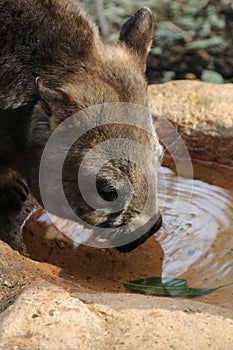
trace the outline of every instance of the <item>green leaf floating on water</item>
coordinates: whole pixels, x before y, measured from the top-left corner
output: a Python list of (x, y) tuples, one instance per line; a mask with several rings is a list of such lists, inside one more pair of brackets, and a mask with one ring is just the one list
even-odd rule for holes
[(168, 278), (152, 277), (145, 279), (141, 279), (130, 282), (124, 284), (127, 289), (132, 291), (164, 296), (183, 297), (196, 297), (206, 295), (212, 293), (217, 290), (225, 286), (221, 286), (216, 288), (189, 288), (185, 279)]

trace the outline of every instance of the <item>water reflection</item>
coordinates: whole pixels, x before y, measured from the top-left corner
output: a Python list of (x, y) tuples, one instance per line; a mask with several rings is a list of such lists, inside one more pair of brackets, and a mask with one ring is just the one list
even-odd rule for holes
[[(172, 171), (167, 168), (161, 168), (158, 184), (159, 192), (158, 196), (164, 219), (164, 228), (158, 233), (157, 238), (161, 244), (164, 251), (163, 272), (163, 277), (182, 277), (187, 279), (192, 286), (206, 286), (213, 287), (224, 284), (233, 283), (233, 192), (199, 181), (176, 177)], [(233, 284), (228, 290), (231, 305), (233, 306)]]

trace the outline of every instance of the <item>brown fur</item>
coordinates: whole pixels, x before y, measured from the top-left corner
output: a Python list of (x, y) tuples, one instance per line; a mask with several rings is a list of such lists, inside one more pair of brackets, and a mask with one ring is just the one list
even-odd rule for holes
[[(0, 0), (0, 117), (3, 127), (0, 133), (0, 194), (0, 205), (4, 205), (3, 197), (8, 193), (6, 189), (12, 186), (12, 175), (24, 195), (25, 188), (15, 175), (18, 170), (28, 179), (36, 196), (40, 199), (38, 176), (40, 160), (44, 147), (51, 134), (61, 122), (78, 111), (91, 106), (111, 102), (128, 102), (148, 107), (147, 85), (144, 74), (147, 55), (151, 45), (154, 29), (154, 21), (150, 9), (142, 8), (123, 25), (119, 41), (113, 46), (105, 45), (100, 41), (97, 28), (83, 9), (75, 0)], [(73, 175), (77, 170), (85, 151), (97, 143), (115, 136), (140, 140), (157, 152), (156, 159), (160, 158), (161, 152), (158, 142), (143, 132), (139, 133), (133, 128), (123, 128), (111, 125), (99, 129), (83, 138), (81, 143), (75, 144), (67, 158), (64, 172), (69, 181), (64, 181), (64, 189), (72, 207), (82, 218), (95, 225), (116, 227), (131, 220), (141, 209), (144, 201), (142, 191), (147, 191), (144, 178), (139, 169), (133, 164), (126, 164), (125, 161), (110, 162), (100, 174), (101, 180), (106, 180), (114, 187), (120, 179), (127, 177), (135, 185), (135, 194), (128, 208), (118, 216), (109, 215), (107, 211), (93, 211), (82, 202), (78, 188), (75, 192), (70, 184), (76, 181)], [(19, 200), (19, 192), (12, 191)], [(150, 170), (156, 172), (156, 166)], [(154, 214), (158, 213), (155, 205)]]

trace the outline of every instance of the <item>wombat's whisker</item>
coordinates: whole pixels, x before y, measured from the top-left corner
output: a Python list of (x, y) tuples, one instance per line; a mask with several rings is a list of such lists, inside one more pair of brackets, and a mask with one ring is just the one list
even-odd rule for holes
[(106, 256), (109, 252), (109, 248), (105, 248), (104, 251), (104, 256)]

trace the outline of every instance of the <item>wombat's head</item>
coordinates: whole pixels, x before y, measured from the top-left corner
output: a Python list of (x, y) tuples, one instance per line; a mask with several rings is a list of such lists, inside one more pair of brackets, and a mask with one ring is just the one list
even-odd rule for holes
[[(74, 219), (72, 211), (82, 220), (90, 225), (109, 231), (108, 239), (121, 251), (129, 251), (137, 247), (160, 228), (162, 220), (158, 210), (156, 197), (157, 171), (162, 155), (162, 150), (152, 124), (152, 119), (148, 107), (147, 84), (145, 78), (146, 59), (151, 45), (154, 31), (154, 20), (150, 9), (144, 8), (140, 10), (123, 25), (118, 43), (113, 46), (107, 46), (97, 42), (86, 62), (77, 62), (77, 72), (71, 75), (68, 82), (58, 89), (52, 89), (37, 78), (37, 88), (40, 99), (34, 111), (31, 126), (31, 148), (35, 164), (31, 166), (34, 172), (31, 177), (32, 187), (38, 198), (46, 199), (46, 209), (59, 216)], [(42, 159), (41, 182), (42, 186), (40, 198), (38, 175), (38, 170), (44, 146), (46, 150)], [(59, 163), (62, 169), (57, 169)], [(67, 204), (72, 210), (67, 210)], [(62, 197), (63, 191), (66, 199)]]

